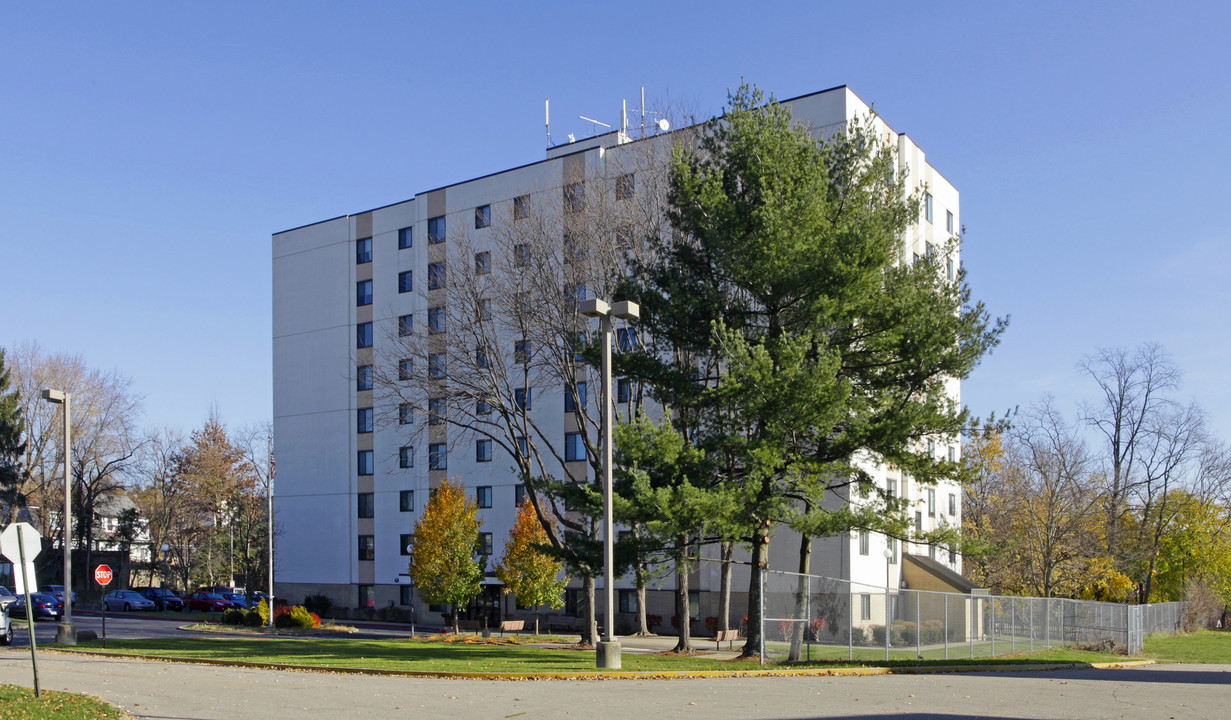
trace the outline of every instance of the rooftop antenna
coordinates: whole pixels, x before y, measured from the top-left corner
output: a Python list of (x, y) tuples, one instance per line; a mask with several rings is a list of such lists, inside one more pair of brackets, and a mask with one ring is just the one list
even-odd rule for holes
[[(633, 112), (638, 112), (640, 116), (641, 132), (640, 137), (646, 137), (646, 115), (655, 115), (660, 116), (658, 120), (651, 121), (659, 133), (668, 131), (670, 127), (670, 123), (663, 117), (664, 113), (647, 110), (645, 106), (645, 94), (644, 86), (641, 87), (641, 104), (640, 108), (634, 109)], [(625, 101), (625, 115), (628, 112)], [(623, 126), (627, 127), (626, 118)]]
[(547, 145), (549, 149), (552, 145), (550, 130), (550, 110), (549, 106), (550, 102), (550, 98), (545, 98), (545, 121)]
[[(601, 125), (609, 129), (611, 129), (612, 126), (606, 123), (584, 116), (579, 116), (582, 120), (590, 122), (596, 125)], [(592, 129), (592, 134), (597, 134), (596, 130)]]

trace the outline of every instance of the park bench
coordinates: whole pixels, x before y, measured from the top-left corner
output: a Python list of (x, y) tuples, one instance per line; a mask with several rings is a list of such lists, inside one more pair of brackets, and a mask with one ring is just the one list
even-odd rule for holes
[(720, 650), (722, 642), (729, 642), (729, 649), (733, 650), (733, 643), (740, 639), (739, 634), (739, 630), (735, 629), (725, 630), (716, 631), (714, 639), (716, 642), (716, 649)]
[(505, 632), (514, 632), (520, 637), (520, 632), (524, 630), (525, 622), (524, 620), (503, 620), (500, 624), (499, 628), (502, 638)]
[(459, 631), (470, 631), (477, 632), (485, 629), (485, 624), (483, 620), (458, 620), (458, 627)]

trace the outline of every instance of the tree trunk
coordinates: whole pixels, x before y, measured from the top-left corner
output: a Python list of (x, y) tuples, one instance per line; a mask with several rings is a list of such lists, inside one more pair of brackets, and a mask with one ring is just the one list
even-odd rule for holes
[(645, 606), (646, 602), (646, 589), (644, 565), (639, 563), (637, 567), (636, 574), (637, 622), (638, 629), (637, 636), (647, 636), (651, 635), (648, 626), (647, 615)]
[(718, 623), (717, 629), (721, 631), (730, 630), (731, 583), (733, 564), (733, 557), (735, 545), (734, 541), (727, 541), (720, 544), (720, 552), (721, 566)]
[(763, 600), (760, 590), (760, 573), (768, 564), (769, 535), (768, 526), (754, 530), (752, 541), (752, 572), (750, 576), (748, 595), (749, 599), (748, 618), (746, 632), (747, 640), (741, 651), (740, 658), (760, 657), (761, 629), (761, 620), (763, 612)]
[(451, 611), (453, 630), (454, 635), (460, 634), (459, 615), (459, 604), (455, 602), (451, 606)]
[[(687, 654), (695, 653), (695, 649), (691, 643), (691, 622), (689, 602), (689, 581), (688, 574), (690, 569), (685, 554), (681, 553), (677, 558), (676, 563), (677, 584), (676, 601), (677, 617), (679, 622), (677, 643), (673, 651), (678, 653)], [(678, 546), (687, 548), (685, 539), (677, 539)]]
[(808, 574), (810, 569), (811, 537), (807, 535), (802, 535), (800, 542), (798, 570), (800, 576), (796, 578), (797, 585), (795, 599), (794, 617), (797, 621), (793, 623), (788, 661), (797, 662), (802, 659), (802, 649), (804, 638), (804, 633), (808, 631), (809, 620), (807, 613), (808, 591)]
[(540, 631), (539, 626), (540, 613), (539, 610), (540, 605), (536, 603), (533, 607), (534, 611), (534, 635), (538, 636)]
[(590, 646), (597, 640), (596, 594), (596, 581), (592, 575), (588, 575), (583, 578), (583, 586), (586, 606), (584, 616), (587, 621), (581, 632), (579, 644), (583, 646)]

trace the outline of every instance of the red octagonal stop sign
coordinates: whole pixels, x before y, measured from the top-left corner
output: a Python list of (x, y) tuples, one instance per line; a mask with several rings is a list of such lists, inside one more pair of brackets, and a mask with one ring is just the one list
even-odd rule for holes
[(105, 586), (111, 582), (113, 575), (111, 568), (105, 564), (101, 564), (95, 568), (94, 574), (94, 578), (98, 584)]

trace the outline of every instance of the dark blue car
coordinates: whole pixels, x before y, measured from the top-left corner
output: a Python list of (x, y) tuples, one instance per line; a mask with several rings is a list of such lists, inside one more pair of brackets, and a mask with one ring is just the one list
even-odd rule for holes
[[(30, 593), (33, 619), (47, 618), (58, 620), (64, 615), (64, 604), (52, 594), (44, 593)], [(16, 601), (7, 606), (10, 617), (25, 617), (26, 610), (25, 605), (26, 596), (17, 594)]]

